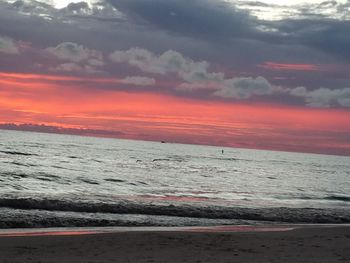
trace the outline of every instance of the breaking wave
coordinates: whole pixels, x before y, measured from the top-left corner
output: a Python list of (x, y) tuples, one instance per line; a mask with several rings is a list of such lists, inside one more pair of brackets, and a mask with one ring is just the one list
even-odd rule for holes
[(337, 201), (350, 202), (350, 196), (336, 195), (330, 195), (332, 196), (328, 196), (324, 199), (332, 201)]
[(121, 200), (114, 203), (93, 202), (81, 201), (68, 201), (45, 199), (23, 198), (16, 199), (12, 198), (2, 198), (0, 201), (0, 207), (5, 208), (28, 210), (63, 211), (67, 212), (90, 213), (94, 213), (101, 214), (105, 213), (114, 214), (127, 214), (157, 216), (168, 216), (182, 218), (199, 218), (212, 219), (249, 220), (269, 222), (300, 223), (350, 223), (350, 209), (327, 209), (305, 208), (254, 208), (232, 207), (210, 206), (200, 206), (185, 204), (173, 205), (173, 204), (138, 203), (127, 200)]

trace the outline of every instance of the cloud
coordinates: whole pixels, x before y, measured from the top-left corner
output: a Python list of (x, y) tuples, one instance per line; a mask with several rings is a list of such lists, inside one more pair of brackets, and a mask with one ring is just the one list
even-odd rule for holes
[(203, 62), (196, 63), (190, 60), (185, 58), (178, 52), (171, 50), (169, 50), (158, 56), (154, 54), (148, 50), (140, 48), (132, 48), (125, 51), (115, 51), (110, 55), (110, 59), (114, 62), (121, 63), (127, 63), (133, 66), (137, 67), (141, 70), (145, 72), (158, 74), (177, 73), (190, 70), (198, 66), (201, 68), (207, 67), (207, 63)]
[(54, 67), (49, 67), (49, 71), (58, 72), (80, 73), (91, 74), (98, 74), (105, 73), (101, 70), (97, 69), (92, 66), (88, 65), (83, 65), (71, 62), (67, 62), (69, 63), (63, 63), (58, 65)]
[(7, 37), (3, 36), (0, 35), (0, 53), (13, 54), (19, 54), (19, 51), (16, 45), (12, 39)]
[(205, 61), (196, 62), (190, 59), (185, 57), (180, 53), (176, 51), (170, 50), (167, 51), (158, 56), (150, 51), (142, 48), (132, 48), (123, 52), (119, 50), (114, 52), (110, 56), (110, 60), (117, 63), (126, 63), (139, 69), (144, 72), (163, 75), (171, 73), (178, 75), (183, 80), (189, 82), (201, 81), (216, 80), (222, 80), (224, 76), (222, 73), (208, 73), (209, 63)]
[(129, 76), (120, 81), (122, 82), (121, 83), (130, 85), (145, 86), (150, 86), (155, 85), (156, 82), (154, 78), (145, 77), (141, 76)]
[(80, 18), (84, 18), (88, 17), (94, 19), (124, 19), (124, 15), (116, 9), (116, 8), (106, 1), (93, 1), (88, 3), (84, 1), (78, 2), (73, 2), (69, 3), (66, 7), (60, 8), (51, 1), (39, 0), (18, 0), (11, 3), (6, 3), (9, 9), (17, 11), (23, 15), (33, 16), (37, 16), (43, 18), (47, 20), (75, 20)]
[(102, 52), (95, 50), (89, 49), (81, 45), (75, 43), (69, 42), (65, 42), (60, 44), (55, 47), (46, 48), (46, 53), (60, 60), (66, 61), (66, 62), (50, 68), (51, 71), (62, 71), (69, 72), (69, 71), (85, 73), (89, 73), (93, 74), (103, 72), (98, 68), (105, 65), (103, 56)]
[(257, 1), (252, 1), (244, 0), (242, 1), (237, 1), (236, 5), (238, 8), (248, 10), (255, 16), (262, 20), (267, 20), (274, 21), (288, 19), (292, 17), (295, 19), (310, 19), (317, 18), (334, 19), (343, 20), (350, 17), (346, 8), (348, 4), (344, 4), (344, 0), (336, 1), (331, 0), (319, 1), (283, 1), (283, 3), (279, 3), (276, 1), (273, 3), (269, 1), (271, 3), (265, 3)]
[[(58, 71), (77, 75), (103, 72), (118, 79), (122, 76), (150, 75), (161, 79), (157, 83), (170, 83), (165, 92), (177, 95), (209, 99), (217, 96), (236, 100), (254, 98), (261, 96), (263, 101), (270, 100), (283, 104), (328, 105), (346, 107), (348, 100), (339, 98), (347, 95), (332, 87), (350, 87), (348, 75), (348, 66), (350, 59), (350, 40), (349, 1), (345, 4), (326, 1), (317, 8), (309, 2), (298, 9), (288, 6), (283, 6), (284, 17), (280, 19), (266, 20), (254, 16), (253, 9), (265, 14), (265, 8), (277, 12), (275, 6), (252, 1), (170, 0), (113, 0), (73, 3), (61, 9), (55, 8), (51, 0), (0, 1), (0, 30), (22, 54), (14, 59), (8, 56), (0, 56), (0, 68), (4, 71)], [(307, 87), (307, 94), (302, 96), (293, 95), (291, 90), (299, 86)], [(314, 94), (309, 92), (319, 90), (320, 87), (330, 88)], [(30, 48), (24, 50), (22, 41), (29, 43)], [(160, 85), (148, 88), (159, 92)], [(326, 15), (326, 11), (333, 9), (332, 14)], [(103, 55), (111, 54), (108, 61)], [(0, 50), (4, 49), (2, 37)], [(42, 47), (50, 47), (43, 53)], [(43, 66), (34, 68), (35, 63)], [(336, 8), (338, 13), (333, 17)], [(330, 71), (330, 65), (335, 65)]]
[(182, 92), (191, 92), (204, 91), (209, 92), (209, 96), (241, 100), (248, 99), (255, 96), (259, 96), (268, 95), (276, 93), (281, 93), (285, 92), (282, 88), (272, 85), (268, 80), (261, 76), (255, 78), (251, 77), (241, 77), (225, 79), (221, 79), (216, 81), (205, 81), (189, 83), (183, 83), (179, 85), (176, 89)]
[(265, 64), (259, 65), (259, 66), (265, 69), (272, 70), (276, 70), (278, 71), (283, 70), (302, 71), (318, 71), (322, 70), (321, 66), (320, 65), (308, 64), (300, 64), (284, 63), (280, 63), (269, 61), (265, 62), (263, 63)]
[(139, 48), (131, 48), (131, 49), (124, 51), (114, 51), (109, 57), (111, 61), (118, 63), (127, 63), (133, 66), (137, 67), (141, 70), (145, 72), (161, 74), (165, 74), (166, 73), (166, 69), (161, 66), (158, 61), (154, 54), (149, 51), (145, 49)]
[(166, 0), (109, 0), (113, 5), (127, 15), (136, 22), (150, 24), (154, 27), (192, 37), (198, 37), (206, 39), (213, 39), (222, 38), (227, 39), (236, 36), (245, 36), (250, 30), (251, 20), (255, 19), (246, 12), (237, 10), (234, 5), (226, 1), (196, 0)]
[(350, 107), (350, 88), (337, 89), (321, 88), (309, 91), (304, 87), (298, 87), (290, 90), (290, 94), (298, 97), (302, 97), (306, 101), (306, 105), (313, 107), (328, 107), (337, 106), (346, 107)]
[(84, 135), (107, 136), (115, 137), (119, 136), (124, 135), (124, 133), (120, 131), (106, 130), (91, 129), (77, 128), (65, 128), (63, 127), (40, 124), (24, 124), (4, 123), (0, 123), (0, 129), (12, 130), (31, 131), (49, 133), (56, 133)]
[[(350, 60), (350, 52), (348, 48), (350, 41), (349, 31), (350, 27), (348, 4), (324, 2), (323, 4), (306, 2), (299, 6), (277, 5), (268, 5), (259, 2), (245, 1), (225, 1), (195, 0), (191, 1), (183, 0), (109, 0), (112, 4), (124, 12), (128, 17), (130, 23), (141, 24), (144, 28), (160, 29), (172, 35), (189, 37), (193, 39), (201, 39), (209, 42), (216, 47), (220, 46), (235, 45), (236, 48), (231, 48), (230, 52), (244, 52), (250, 59), (256, 52), (260, 57), (267, 50), (266, 58), (271, 59), (271, 55), (275, 58), (279, 51), (283, 50), (289, 52), (283, 57), (300, 57), (304, 61), (301, 49), (312, 49), (320, 58), (324, 53), (344, 59)], [(255, 6), (262, 14), (261, 7), (269, 8), (271, 17), (276, 17), (276, 7), (283, 8), (283, 16), (276, 20), (258, 19), (250, 8)], [(237, 46), (242, 42), (246, 42), (242, 50)], [(256, 51), (257, 46), (262, 52)]]
[[(289, 44), (298, 45), (315, 50), (342, 60), (350, 60), (350, 52), (348, 48), (350, 41), (350, 36), (348, 33), (350, 29), (350, 20), (325, 19), (321, 17), (313, 17), (315, 18), (299, 19), (288, 19), (268, 24), (277, 31), (271, 35), (271, 40), (287, 44), (288, 41)], [(268, 42), (267, 34), (265, 38)]]
[(249, 77), (245, 78), (225, 78), (225, 74), (221, 72), (209, 72), (210, 64), (206, 61), (201, 61), (197, 62), (185, 57), (177, 51), (169, 50), (163, 53), (158, 56), (148, 50), (139, 48), (134, 48), (124, 51), (116, 51), (111, 54), (110, 58), (113, 62), (124, 63), (137, 67), (144, 72), (164, 75), (171, 73), (176, 75), (185, 82), (179, 85), (176, 90), (183, 92), (193, 92), (201, 90), (208, 90), (213, 92), (213, 96), (228, 98), (243, 99), (247, 99), (255, 95), (266, 95), (278, 91), (266, 79), (260, 76), (256, 78)]
[(222, 87), (222, 83), (218, 82), (208, 81), (201, 81), (203, 82), (183, 83), (182, 83), (176, 87), (176, 90), (182, 92), (188, 92), (192, 93), (200, 91), (206, 91), (210, 93), (212, 93), (221, 89)]
[(89, 6), (88, 3), (82, 1), (82, 2), (75, 3), (73, 2), (68, 4), (65, 8), (61, 9), (61, 12), (65, 13), (65, 12), (69, 14), (80, 15), (91, 15), (92, 13), (92, 11)]
[(72, 62), (80, 62), (84, 61), (93, 60), (94, 62), (98, 61), (102, 61), (103, 57), (102, 53), (99, 51), (93, 50), (86, 48), (83, 46), (76, 43), (68, 42), (64, 42), (54, 47), (50, 47), (46, 49), (47, 52), (52, 55), (61, 60), (71, 61)]
[(294, 96), (301, 97), (305, 97), (308, 91), (307, 90), (305, 87), (297, 87), (292, 89), (291, 89), (289, 93)]
[(74, 16), (77, 18), (87, 17), (97, 19), (119, 19), (123, 20), (125, 19), (124, 15), (108, 2), (106, 1), (96, 1), (88, 4), (87, 2), (82, 1), (75, 3), (70, 3), (64, 8), (55, 11), (55, 16), (57, 17), (64, 16), (69, 17)]
[(23, 15), (36, 15), (48, 18), (50, 13), (55, 9), (49, 4), (44, 2), (36, 1), (29, 1), (17, 0), (12, 3), (8, 3), (11, 10), (15, 10), (19, 12)]
[(253, 96), (269, 95), (279, 90), (271, 85), (268, 80), (260, 76), (256, 77), (258, 78), (246, 77), (228, 79), (224, 81), (222, 89), (214, 93), (217, 96), (228, 98), (243, 99), (247, 99)]
[(72, 71), (79, 72), (83, 71), (83, 67), (75, 63), (62, 63), (64, 64), (59, 64), (58, 66), (50, 68), (51, 71), (63, 71), (70, 72)]

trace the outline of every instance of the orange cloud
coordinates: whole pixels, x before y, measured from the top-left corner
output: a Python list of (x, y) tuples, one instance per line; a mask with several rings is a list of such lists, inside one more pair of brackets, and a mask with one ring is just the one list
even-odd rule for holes
[(98, 85), (106, 81), (118, 83), (118, 80), (103, 78), (91, 79), (97, 88), (87, 88), (82, 84), (86, 80), (75, 77), (0, 73), (0, 123), (26, 123), (52, 125), (68, 128), (80, 128), (117, 131), (123, 132), (125, 138), (152, 140), (164, 140), (168, 141), (266, 149), (317, 152), (321, 153), (350, 154), (350, 111), (335, 109), (315, 109), (269, 105), (258, 105), (236, 104), (214, 101), (207, 101), (182, 98), (148, 92), (129, 92), (98, 89)]
[(262, 67), (269, 70), (286, 70), (305, 71), (318, 71), (322, 70), (321, 67), (321, 66), (313, 64), (293, 64), (270, 62), (268, 61), (261, 65), (261, 67)]

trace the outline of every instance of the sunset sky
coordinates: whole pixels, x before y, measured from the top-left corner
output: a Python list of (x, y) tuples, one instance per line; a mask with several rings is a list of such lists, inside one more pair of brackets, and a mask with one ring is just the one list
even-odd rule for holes
[(0, 0), (0, 128), (28, 129), (44, 131), (51, 127), (73, 131), (80, 135), (86, 129), (93, 135), (123, 138), (265, 149), (350, 155), (350, 1), (254, 0), (90, 0), (85, 2), (65, 0), (26, 0), (20, 1)]

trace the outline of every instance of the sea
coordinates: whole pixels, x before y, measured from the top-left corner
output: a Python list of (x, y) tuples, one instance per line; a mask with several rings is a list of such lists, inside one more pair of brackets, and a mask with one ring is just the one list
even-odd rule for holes
[(167, 143), (40, 133), (0, 130), (0, 228), (73, 227), (96, 226), (202, 226), (225, 225), (288, 224), (341, 224), (350, 223), (350, 157), (302, 153), (298, 153)]

